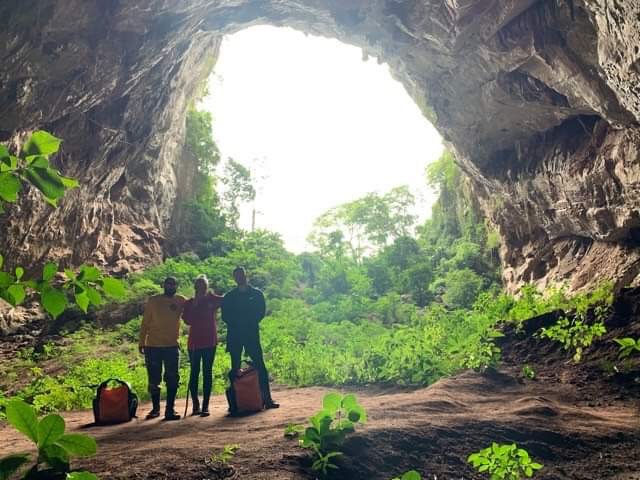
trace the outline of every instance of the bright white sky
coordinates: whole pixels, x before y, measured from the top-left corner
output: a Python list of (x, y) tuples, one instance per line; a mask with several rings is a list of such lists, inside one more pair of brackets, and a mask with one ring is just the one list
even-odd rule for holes
[[(299, 252), (309, 249), (306, 239), (316, 218), (332, 207), (358, 198), (373, 190), (383, 194), (396, 186), (409, 185), (415, 195), (420, 197), (419, 210), (423, 219), (430, 211), (435, 196), (425, 184), (425, 166), (439, 157), (443, 149), (439, 135), (421, 113), (402, 85), (391, 77), (388, 66), (378, 64), (374, 58), (363, 62), (361, 49), (332, 39), (310, 36), (289, 28), (256, 26), (226, 37), (223, 42), (219, 59), (209, 85), (210, 94), (199, 106), (213, 113), (213, 134), (224, 158), (231, 157), (252, 169), (258, 178), (256, 208), (256, 227), (280, 232), (289, 250)], [(241, 225), (250, 228), (252, 206), (248, 206), (242, 214)]]

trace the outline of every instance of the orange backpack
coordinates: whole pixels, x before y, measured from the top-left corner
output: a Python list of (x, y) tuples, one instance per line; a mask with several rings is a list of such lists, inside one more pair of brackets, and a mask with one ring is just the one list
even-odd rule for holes
[(260, 388), (258, 371), (254, 367), (250, 366), (239, 370), (231, 380), (231, 386), (227, 391), (227, 398), (229, 405), (229, 410), (232, 415), (243, 414), (261, 411), (264, 405)]
[[(93, 401), (93, 407), (95, 423), (103, 425), (127, 422), (134, 418), (136, 413), (138, 402), (137, 396), (131, 390), (127, 383), (118, 379), (109, 379), (100, 384), (97, 389), (96, 397)], [(109, 386), (113, 381), (118, 386)]]

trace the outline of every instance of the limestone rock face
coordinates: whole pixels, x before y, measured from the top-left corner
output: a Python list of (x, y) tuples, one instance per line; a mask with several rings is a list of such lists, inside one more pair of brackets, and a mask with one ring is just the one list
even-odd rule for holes
[(2, 220), (0, 251), (11, 252), (13, 260), (34, 264), (44, 257), (56, 257), (73, 264), (90, 259), (123, 271), (159, 260), (179, 222), (176, 205), (193, 172), (193, 161), (183, 154), (184, 120), (188, 101), (209, 70), (222, 35), (259, 23), (285, 25), (361, 46), (366, 54), (385, 62), (448, 142), (471, 181), (481, 205), (502, 235), (506, 285), (513, 290), (528, 280), (543, 284), (568, 279), (573, 289), (589, 285), (604, 276), (631, 283), (640, 271), (640, 197), (640, 2), (600, 0), (143, 0), (4, 0), (0, 6), (2, 68), (0, 72), (0, 140), (13, 140), (35, 127), (49, 130), (66, 140), (57, 164), (64, 173), (80, 178), (82, 187), (69, 195), (55, 211), (29, 197)]

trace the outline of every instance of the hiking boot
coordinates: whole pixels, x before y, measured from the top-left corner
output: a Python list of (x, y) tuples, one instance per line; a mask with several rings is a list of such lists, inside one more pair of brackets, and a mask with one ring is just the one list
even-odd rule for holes
[(165, 413), (164, 419), (167, 421), (179, 420), (182, 417), (174, 410), (166, 410)]
[(206, 417), (210, 416), (210, 414), (208, 410), (209, 409), (203, 409), (201, 413), (200, 414), (201, 417)]
[(272, 400), (270, 400), (264, 404), (265, 409), (276, 409), (280, 407), (280, 404)]
[(194, 408), (192, 411), (191, 416), (197, 416), (202, 414), (202, 410), (201, 412), (200, 408)]
[(146, 416), (147, 421), (148, 420), (156, 418), (160, 416), (160, 411), (161, 410), (153, 408)]

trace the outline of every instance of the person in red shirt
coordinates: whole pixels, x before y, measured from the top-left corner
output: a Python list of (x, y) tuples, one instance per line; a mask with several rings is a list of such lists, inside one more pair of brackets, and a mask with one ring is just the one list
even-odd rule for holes
[[(189, 386), (193, 401), (192, 415), (209, 416), (209, 401), (212, 389), (213, 373), (213, 365), (217, 342), (216, 314), (222, 303), (222, 297), (208, 291), (209, 287), (207, 278), (201, 274), (194, 282), (195, 294), (194, 298), (188, 300), (185, 304), (182, 317), (189, 326), (188, 350), (191, 367)], [(203, 393), (202, 410), (200, 406), (198, 392), (199, 377), (201, 365), (203, 373)]]

